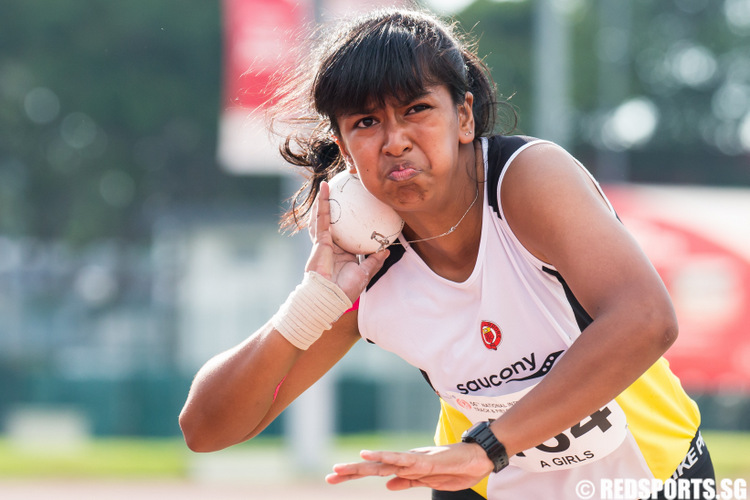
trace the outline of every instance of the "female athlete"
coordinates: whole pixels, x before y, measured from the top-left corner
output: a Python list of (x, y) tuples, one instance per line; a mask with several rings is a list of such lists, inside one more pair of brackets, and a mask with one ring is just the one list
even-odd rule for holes
[[(617, 216), (593, 177), (567, 152), (551, 142), (521, 136), (493, 135), (498, 99), (486, 68), (449, 25), (426, 12), (389, 9), (351, 20), (325, 36), (314, 55), (313, 74), (293, 77), (282, 109), (285, 117), (296, 104), (298, 126), (282, 148), (285, 159), (312, 172), (306, 191), (301, 191), (286, 221), (308, 227), (314, 244), (301, 283), (273, 317), (245, 341), (208, 361), (196, 376), (179, 420), (189, 448), (198, 451), (218, 450), (255, 437), (299, 395), (324, 374), (361, 338), (399, 355), (420, 370), (442, 403), (435, 445), (403, 452), (364, 451), (359, 462), (335, 465), (327, 480), (331, 485), (367, 476), (388, 476), (387, 488), (394, 490), (420, 486), (431, 488), (435, 499), (579, 498), (578, 485), (613, 477), (638, 481), (638, 496), (656, 498), (659, 483), (667, 478), (713, 478), (709, 455), (699, 431), (700, 414), (662, 357), (678, 335), (672, 303), (657, 273)], [(343, 169), (356, 173), (368, 191), (394, 209), (405, 222), (398, 243), (363, 259), (337, 248), (331, 239), (327, 180)]]

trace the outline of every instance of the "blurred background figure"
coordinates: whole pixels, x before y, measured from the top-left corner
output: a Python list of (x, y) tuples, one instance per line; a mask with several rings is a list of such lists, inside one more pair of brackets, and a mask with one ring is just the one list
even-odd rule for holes
[[(83, 450), (100, 465), (108, 463), (106, 449), (124, 453), (111, 439), (128, 437), (144, 457), (162, 445), (161, 466), (136, 457), (142, 474), (202, 477), (228, 470), (221, 458), (194, 457), (184, 452), (176, 419), (194, 372), (212, 355), (240, 341), (273, 313), (299, 278), (308, 243), (306, 235), (290, 237), (277, 233), (282, 206), (298, 181), (283, 164), (264, 128), (263, 108), (276, 74), (293, 60), (289, 46), (312, 25), (354, 9), (368, 9), (396, 2), (325, 0), (172, 0), (123, 2), (7, 0), (0, 7), (0, 430), (0, 474), (65, 474), (58, 459), (46, 468), (35, 454), (73, 456)], [(471, 27), (501, 92), (521, 112), (517, 132), (558, 141), (588, 166), (602, 183), (625, 225), (637, 236), (670, 290), (679, 316), (682, 335), (665, 357), (702, 409), (705, 429), (714, 430), (713, 440), (728, 442), (727, 452), (712, 449), (718, 476), (750, 476), (750, 462), (734, 457), (750, 440), (750, 151), (750, 0), (680, 0), (623, 2), (616, 0), (435, 1), (425, 4)], [(299, 400), (286, 416), (264, 432), (272, 439), (292, 436), (290, 450), (302, 471), (317, 472), (318, 452), (335, 453), (335, 435), (433, 433), (438, 403), (418, 373), (380, 351), (360, 345), (318, 386), (315, 400)], [(122, 466), (99, 469), (87, 462), (68, 474), (122, 474)], [(23, 452), (35, 457), (26, 472), (18, 469)]]

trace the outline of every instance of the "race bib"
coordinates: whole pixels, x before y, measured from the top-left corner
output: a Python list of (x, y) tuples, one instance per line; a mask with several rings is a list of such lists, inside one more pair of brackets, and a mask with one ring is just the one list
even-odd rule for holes
[[(619, 447), (625, 439), (627, 432), (627, 422), (624, 412), (614, 400), (565, 431), (537, 446), (510, 457), (510, 464), (532, 472), (541, 472), (574, 468), (603, 458)], [(532, 386), (524, 390), (506, 395), (494, 397), (466, 395), (449, 391), (440, 393), (445, 401), (468, 417), (474, 423), (499, 417), (534, 387)]]

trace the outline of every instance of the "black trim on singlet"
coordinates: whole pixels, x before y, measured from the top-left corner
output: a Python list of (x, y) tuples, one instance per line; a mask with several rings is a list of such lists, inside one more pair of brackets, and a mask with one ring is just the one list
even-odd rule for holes
[(559, 282), (563, 288), (566, 297), (573, 311), (577, 323), (581, 332), (593, 321), (593, 318), (590, 316), (577, 299), (568, 285), (560, 273), (545, 266), (543, 266), (542, 270), (547, 273), (555, 277)]
[(499, 183), (500, 177), (512, 155), (519, 149), (526, 144), (537, 139), (532, 137), (524, 136), (503, 136), (499, 135), (488, 138), (488, 162), (487, 185), (488, 202), (498, 217), (502, 218), (500, 214), (497, 190)]
[[(512, 155), (527, 143), (536, 140), (536, 138), (525, 136), (495, 136), (488, 139), (488, 170), (487, 181), (488, 202), (499, 218), (502, 218), (499, 211), (498, 188), (500, 177)], [(577, 324), (582, 332), (593, 320), (577, 299), (559, 272), (553, 270), (547, 267), (543, 267), (543, 271), (555, 277), (560, 283), (563, 288), (566, 297), (573, 311)]]
[(405, 247), (398, 242), (388, 247), (389, 254), (380, 270), (375, 274), (368, 284), (366, 288), (369, 291), (372, 286), (395, 264), (402, 258), (405, 252)]
[(437, 392), (432, 384), (430, 379), (429, 376), (425, 370), (421, 369), (419, 369), (423, 377), (433, 391), (437, 393)]
[[(405, 252), (404, 246), (399, 243), (389, 246), (389, 254), (380, 270), (375, 274), (366, 287), (368, 291), (388, 270), (402, 258)], [(372, 340), (365, 338), (366, 341), (371, 344), (376, 344)]]

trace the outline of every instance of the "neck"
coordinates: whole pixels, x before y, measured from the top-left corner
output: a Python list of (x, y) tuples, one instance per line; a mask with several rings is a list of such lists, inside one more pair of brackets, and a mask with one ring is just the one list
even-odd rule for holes
[(406, 222), (404, 235), (417, 253), (432, 270), (443, 277), (456, 281), (463, 281), (470, 275), (474, 267), (481, 237), (484, 169), (481, 146), (478, 140), (473, 145), (469, 144), (464, 152), (466, 168), (461, 168), (461, 188), (447, 191), (446, 196), (450, 198), (442, 201), (445, 210), (431, 213), (423, 222), (417, 217)]

